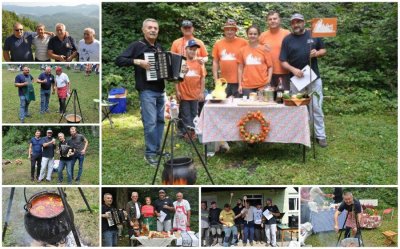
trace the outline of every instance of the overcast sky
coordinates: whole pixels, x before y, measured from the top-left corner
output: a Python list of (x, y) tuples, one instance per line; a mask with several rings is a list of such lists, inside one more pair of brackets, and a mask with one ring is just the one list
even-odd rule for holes
[(59, 1), (49, 2), (48, 0), (42, 1), (38, 0), (34, 2), (4, 2), (3, 5), (13, 5), (29, 7), (44, 6), (74, 6), (78, 5), (87, 4), (87, 5), (92, 4), (99, 5), (99, 1), (97, 0), (74, 1), (68, 1), (62, 2), (64, 1)]

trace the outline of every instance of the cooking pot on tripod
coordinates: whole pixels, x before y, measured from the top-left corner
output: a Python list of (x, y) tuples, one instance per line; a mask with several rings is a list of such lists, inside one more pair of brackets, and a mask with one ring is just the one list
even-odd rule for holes
[(54, 192), (45, 191), (34, 194), (28, 201), (24, 190), (25, 199), (26, 203), (24, 207), (26, 211), (24, 218), (24, 222), (26, 230), (33, 239), (53, 245), (62, 242), (71, 231), (72, 227), (68, 218), (66, 208), (67, 208), (71, 217), (71, 221), (73, 224), (74, 219), (72, 210), (68, 203), (64, 206), (60, 195)]

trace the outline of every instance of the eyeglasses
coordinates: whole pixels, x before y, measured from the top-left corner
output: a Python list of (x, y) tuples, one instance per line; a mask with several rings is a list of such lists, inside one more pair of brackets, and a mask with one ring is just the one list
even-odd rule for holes
[(19, 31), (23, 31), (23, 29), (16, 29), (14, 30), (18, 32)]

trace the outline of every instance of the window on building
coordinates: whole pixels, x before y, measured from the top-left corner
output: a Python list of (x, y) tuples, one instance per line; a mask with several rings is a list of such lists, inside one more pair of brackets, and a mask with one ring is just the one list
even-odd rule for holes
[(298, 198), (289, 198), (289, 211), (295, 211), (299, 210)]

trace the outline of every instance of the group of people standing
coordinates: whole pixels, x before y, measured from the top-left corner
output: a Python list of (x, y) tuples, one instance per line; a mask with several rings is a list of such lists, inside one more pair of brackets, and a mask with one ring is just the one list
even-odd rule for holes
[[(299, 91), (289, 82), (291, 76), (303, 77), (303, 68), (311, 62), (311, 67), (318, 78), (305, 88), (307, 92), (317, 92), (319, 97), (314, 96), (313, 106), (310, 110), (310, 118), (314, 122), (317, 141), (322, 148), (327, 146), (324, 121), (324, 116), (322, 110), (322, 81), (319, 73), (317, 59), (326, 55), (326, 49), (321, 38), (312, 38), (310, 30), (305, 29), (305, 20), (303, 15), (296, 13), (290, 17), (291, 32), (281, 27), (281, 21), (279, 13), (275, 11), (270, 11), (265, 18), (269, 29), (262, 33), (257, 25), (251, 25), (246, 31), (248, 40), (237, 36), (238, 26), (235, 20), (229, 18), (223, 26), (224, 37), (215, 43), (212, 50), (212, 75), (215, 82), (219, 78), (224, 78), (229, 82), (226, 91), (228, 96), (238, 97), (262, 90), (268, 86), (277, 86), (281, 80), (285, 89), (295, 93)], [(150, 62), (144, 59), (144, 52), (160, 52), (165, 51), (158, 41), (159, 27), (157, 20), (153, 19), (146, 19), (143, 23), (142, 30), (144, 38), (131, 44), (117, 58), (115, 63), (119, 66), (133, 66), (135, 73), (135, 87), (139, 92), (145, 141), (145, 159), (151, 166), (157, 163), (156, 157), (160, 152), (160, 146), (164, 127), (165, 85), (164, 80), (149, 81), (146, 77), (146, 70), (150, 70)], [(174, 41), (171, 47), (171, 51), (187, 57), (187, 65), (185, 79), (176, 85), (176, 95), (180, 103), (181, 118), (185, 126), (193, 127), (193, 119), (198, 113), (198, 102), (204, 99), (205, 77), (207, 73), (204, 66), (208, 61), (208, 54), (203, 42), (195, 37), (193, 23), (188, 20), (184, 20), (181, 25), (182, 37)]]
[[(67, 74), (63, 73), (62, 67), (58, 66), (55, 68), (56, 73), (55, 77), (52, 73), (52, 68), (49, 66), (47, 66), (44, 71), (38, 77), (36, 81), (40, 86), (40, 114), (50, 113), (49, 106), (50, 98), (51, 94), (55, 94), (57, 92), (59, 103), (59, 109), (55, 112), (61, 113), (65, 113), (66, 103), (67, 98), (71, 92), (71, 83)], [(34, 78), (30, 73), (30, 68), (26, 66), (23, 68), (23, 72), (15, 77), (15, 85), (18, 89), (18, 93), (20, 101), (20, 107), (19, 118), (21, 123), (24, 123), (26, 118), (32, 117), (29, 112), (29, 108), (30, 102), (36, 100), (33, 83), (36, 82)]]
[(183, 194), (179, 191), (176, 195), (176, 200), (174, 201), (167, 196), (165, 190), (161, 189), (158, 193), (158, 198), (152, 204), (152, 200), (150, 196), (145, 197), (145, 204), (142, 205), (139, 201), (139, 196), (138, 192), (131, 192), (131, 200), (126, 204), (124, 209), (120, 208), (119, 210), (125, 214), (126, 222), (111, 225), (108, 223), (108, 219), (112, 218), (111, 212), (117, 208), (113, 204), (113, 196), (109, 193), (104, 193), (104, 203), (102, 206), (102, 230), (103, 246), (117, 246), (118, 238), (122, 239), (123, 227), (127, 225), (130, 243), (133, 244), (132, 236), (140, 236), (144, 230), (150, 231), (167, 232), (169, 233), (173, 231), (190, 231), (191, 209), (189, 202), (183, 198)]
[[(70, 62), (76, 59), (82, 62), (99, 62), (100, 43), (95, 37), (95, 30), (89, 27), (84, 29), (83, 34), (83, 39), (80, 40), (77, 45), (74, 38), (70, 36), (66, 30), (66, 26), (62, 23), (57, 23), (55, 26), (55, 33), (47, 31), (45, 25), (41, 24), (37, 25), (35, 32), (24, 31), (23, 24), (16, 22), (13, 27), (13, 34), (6, 38), (3, 48), (3, 56), (5, 61), (10, 62), (49, 62), (52, 60), (59, 62)], [(34, 45), (35, 52), (34, 54), (32, 49)]]
[[(57, 169), (58, 175), (58, 182), (60, 185), (63, 181), (63, 171), (66, 167), (68, 185), (71, 184), (74, 178), (74, 167), (77, 160), (79, 164), (79, 169), (75, 181), (79, 185), (83, 170), (83, 164), (89, 142), (83, 135), (78, 133), (76, 127), (70, 127), (70, 133), (71, 137), (67, 140), (64, 133), (58, 133), (58, 146), (51, 129), (47, 129), (45, 137), (41, 137), (41, 130), (36, 130), (34, 137), (30, 139), (29, 145), (28, 156), (31, 162), (31, 181), (34, 182), (35, 180), (39, 183), (45, 180), (45, 181), (50, 182), (54, 168), (55, 160), (55, 154), (59, 154), (59, 160)], [(35, 167), (36, 169), (36, 177), (35, 174)]]
[[(201, 222), (202, 246), (214, 246), (218, 244), (227, 247), (233, 245), (237, 246), (239, 241), (242, 240), (242, 246), (258, 244), (264, 244), (276, 247), (276, 240), (277, 224), (276, 220), (280, 215), (278, 207), (272, 204), (272, 199), (267, 199), (265, 207), (263, 209), (261, 203), (252, 204), (250, 201), (242, 201), (242, 199), (237, 199), (237, 205), (232, 209), (230, 204), (225, 204), (223, 209), (218, 208), (215, 201), (211, 201), (211, 207), (208, 209), (206, 200), (201, 202)], [(266, 217), (263, 213), (268, 209), (271, 216)]]

